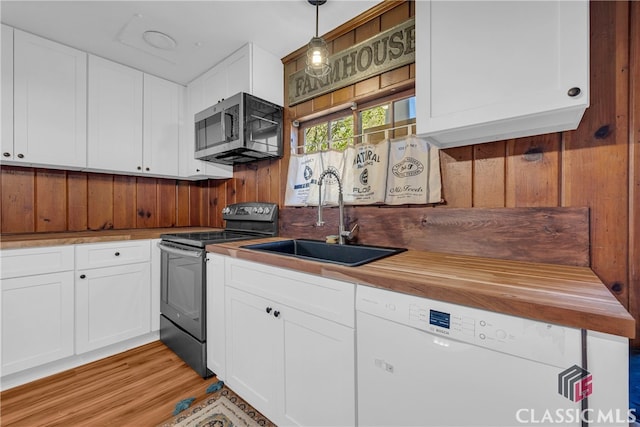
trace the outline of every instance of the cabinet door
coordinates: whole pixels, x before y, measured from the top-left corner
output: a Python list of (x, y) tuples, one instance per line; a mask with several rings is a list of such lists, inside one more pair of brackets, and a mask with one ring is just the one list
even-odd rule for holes
[(73, 355), (74, 351), (74, 292), (73, 271), (22, 277), (2, 280), (1, 285), (2, 295), (0, 299), (2, 303), (2, 374), (6, 375)]
[(2, 24), (1, 29), (1, 48), (0, 52), (1, 58), (1, 98), (2, 124), (1, 138), (2, 160), (10, 160), (14, 157), (13, 142), (13, 42), (13, 28)]
[(227, 80), (226, 97), (232, 96), (237, 93), (240, 92), (252, 93), (252, 83), (251, 79), (252, 61), (252, 44), (247, 44), (225, 59), (224, 64), (226, 68)]
[(89, 135), (87, 167), (91, 169), (134, 173), (142, 171), (143, 72), (94, 56), (89, 55), (89, 86), (88, 131)]
[(179, 159), (180, 165), (180, 176), (187, 177), (205, 175), (205, 162), (198, 160), (194, 158), (195, 146), (195, 114), (204, 109), (203, 90), (204, 86), (202, 76), (188, 84), (187, 89), (187, 94), (185, 120), (184, 132), (185, 136), (182, 142), (182, 146)]
[(197, 112), (216, 104), (225, 98), (229, 96), (228, 89), (228, 78), (226, 64), (222, 63), (207, 71), (201, 78), (203, 94), (201, 108), (195, 112)]
[(284, 396), (277, 400), (282, 403), (279, 413), (284, 417), (276, 424), (305, 426), (312, 425), (341, 426), (355, 425), (355, 333), (353, 329), (294, 309), (283, 307), (280, 316), (283, 324), (284, 346)]
[(86, 141), (87, 74), (86, 54), (82, 52), (15, 29), (14, 34), (14, 157), (27, 163), (81, 168), (86, 166)]
[(82, 270), (76, 271), (76, 353), (82, 353), (112, 344), (150, 332), (150, 267), (148, 262), (144, 263), (96, 269)]
[(208, 252), (206, 267), (207, 286), (206, 290), (207, 322), (206, 328), (207, 334), (207, 368), (213, 372), (220, 380), (225, 380), (226, 376), (225, 349), (225, 288), (224, 273), (225, 257)]
[(183, 95), (184, 87), (180, 85), (150, 75), (144, 74), (144, 121), (143, 144), (143, 171), (157, 175), (178, 176), (179, 170), (179, 157), (181, 126), (183, 119)]
[(280, 59), (255, 44), (251, 44), (252, 53), (251, 58), (251, 93), (256, 96), (279, 105), (284, 105), (284, 67)]
[[(418, 133), (428, 136), (432, 143), (444, 148), (576, 128), (589, 101), (589, 31), (588, 1), (524, 1), (520, 2), (486, 1), (416, 1), (416, 88)], [(571, 88), (580, 88), (576, 95)]]
[(272, 314), (276, 308), (271, 301), (226, 286), (225, 290), (226, 314), (226, 381), (230, 387), (268, 418), (275, 419), (278, 406), (276, 399), (282, 384), (282, 322)]

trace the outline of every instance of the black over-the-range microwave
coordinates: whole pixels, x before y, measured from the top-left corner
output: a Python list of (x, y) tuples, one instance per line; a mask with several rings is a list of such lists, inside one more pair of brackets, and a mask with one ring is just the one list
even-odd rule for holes
[(226, 164), (245, 163), (262, 159), (282, 157), (283, 153), (282, 133), (283, 111), (282, 107), (247, 93), (241, 92), (216, 104), (200, 112), (195, 115), (195, 158), (207, 161)]

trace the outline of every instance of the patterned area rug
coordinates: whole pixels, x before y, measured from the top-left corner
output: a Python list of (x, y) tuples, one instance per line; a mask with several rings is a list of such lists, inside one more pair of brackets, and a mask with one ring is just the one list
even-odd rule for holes
[(276, 427), (275, 425), (241, 398), (228, 388), (225, 385), (221, 390), (208, 396), (204, 401), (184, 411), (167, 422), (161, 425), (161, 427)]

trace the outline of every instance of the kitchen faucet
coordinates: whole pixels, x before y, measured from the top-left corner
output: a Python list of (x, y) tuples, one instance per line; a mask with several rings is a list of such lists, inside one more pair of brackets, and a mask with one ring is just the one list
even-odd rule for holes
[(344, 208), (342, 184), (340, 178), (335, 170), (331, 169), (326, 169), (321, 174), (318, 180), (319, 192), (318, 214), (317, 219), (316, 226), (320, 227), (324, 225), (324, 222), (322, 218), (322, 183), (326, 175), (332, 175), (337, 179), (339, 195), (338, 197), (339, 209), (339, 232), (338, 234), (339, 240), (338, 244), (345, 245), (345, 238), (350, 240), (352, 238), (353, 234), (357, 227), (357, 224), (353, 227), (351, 231), (346, 231), (344, 221)]

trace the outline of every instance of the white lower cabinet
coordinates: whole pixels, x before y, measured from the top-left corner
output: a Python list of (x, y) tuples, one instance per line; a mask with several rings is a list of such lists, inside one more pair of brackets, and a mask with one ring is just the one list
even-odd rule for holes
[(228, 385), (258, 410), (278, 425), (303, 425), (342, 426), (355, 425), (355, 368), (354, 285), (311, 275), (225, 257), (225, 309), (226, 353), (225, 380)]
[(274, 416), (278, 410), (277, 397), (279, 385), (282, 380), (283, 338), (281, 322), (266, 311), (270, 306), (273, 311), (273, 302), (257, 296), (243, 292), (233, 288), (226, 288), (226, 372), (226, 381), (229, 386), (258, 410), (278, 424)]
[(150, 267), (148, 262), (121, 266), (78, 271), (76, 279), (76, 353), (82, 353), (93, 350), (150, 332)]
[(344, 426), (355, 425), (355, 387), (354, 383), (355, 367), (354, 357), (355, 339), (354, 329), (290, 308), (283, 308), (281, 333), (283, 337), (283, 346), (284, 366), (283, 370), (284, 392), (280, 403), (283, 414), (278, 425), (333, 426)]
[(160, 240), (154, 239), (10, 249), (0, 250), (0, 273), (1, 361), (2, 389), (9, 388), (156, 340), (159, 318), (160, 268), (159, 250), (153, 252), (150, 245)]
[(207, 281), (206, 294), (206, 309), (207, 357), (207, 368), (213, 372), (220, 380), (226, 380), (225, 329), (225, 288), (224, 273), (225, 259), (223, 256), (211, 253), (207, 253), (206, 272)]
[(2, 375), (6, 375), (73, 355), (74, 351), (74, 294), (73, 271), (62, 272), (4, 279), (2, 281)]
[(1, 302), (1, 339), (2, 359), (1, 372), (3, 376), (27, 369), (69, 356), (74, 353), (74, 292), (73, 269), (73, 246), (46, 247), (14, 249), (0, 251), (1, 268), (0, 272)]
[[(150, 332), (151, 328), (151, 265), (150, 240), (80, 245), (76, 247), (76, 279), (75, 283), (76, 337), (76, 353), (82, 353), (93, 350)], [(96, 269), (91, 266), (101, 266)]]

